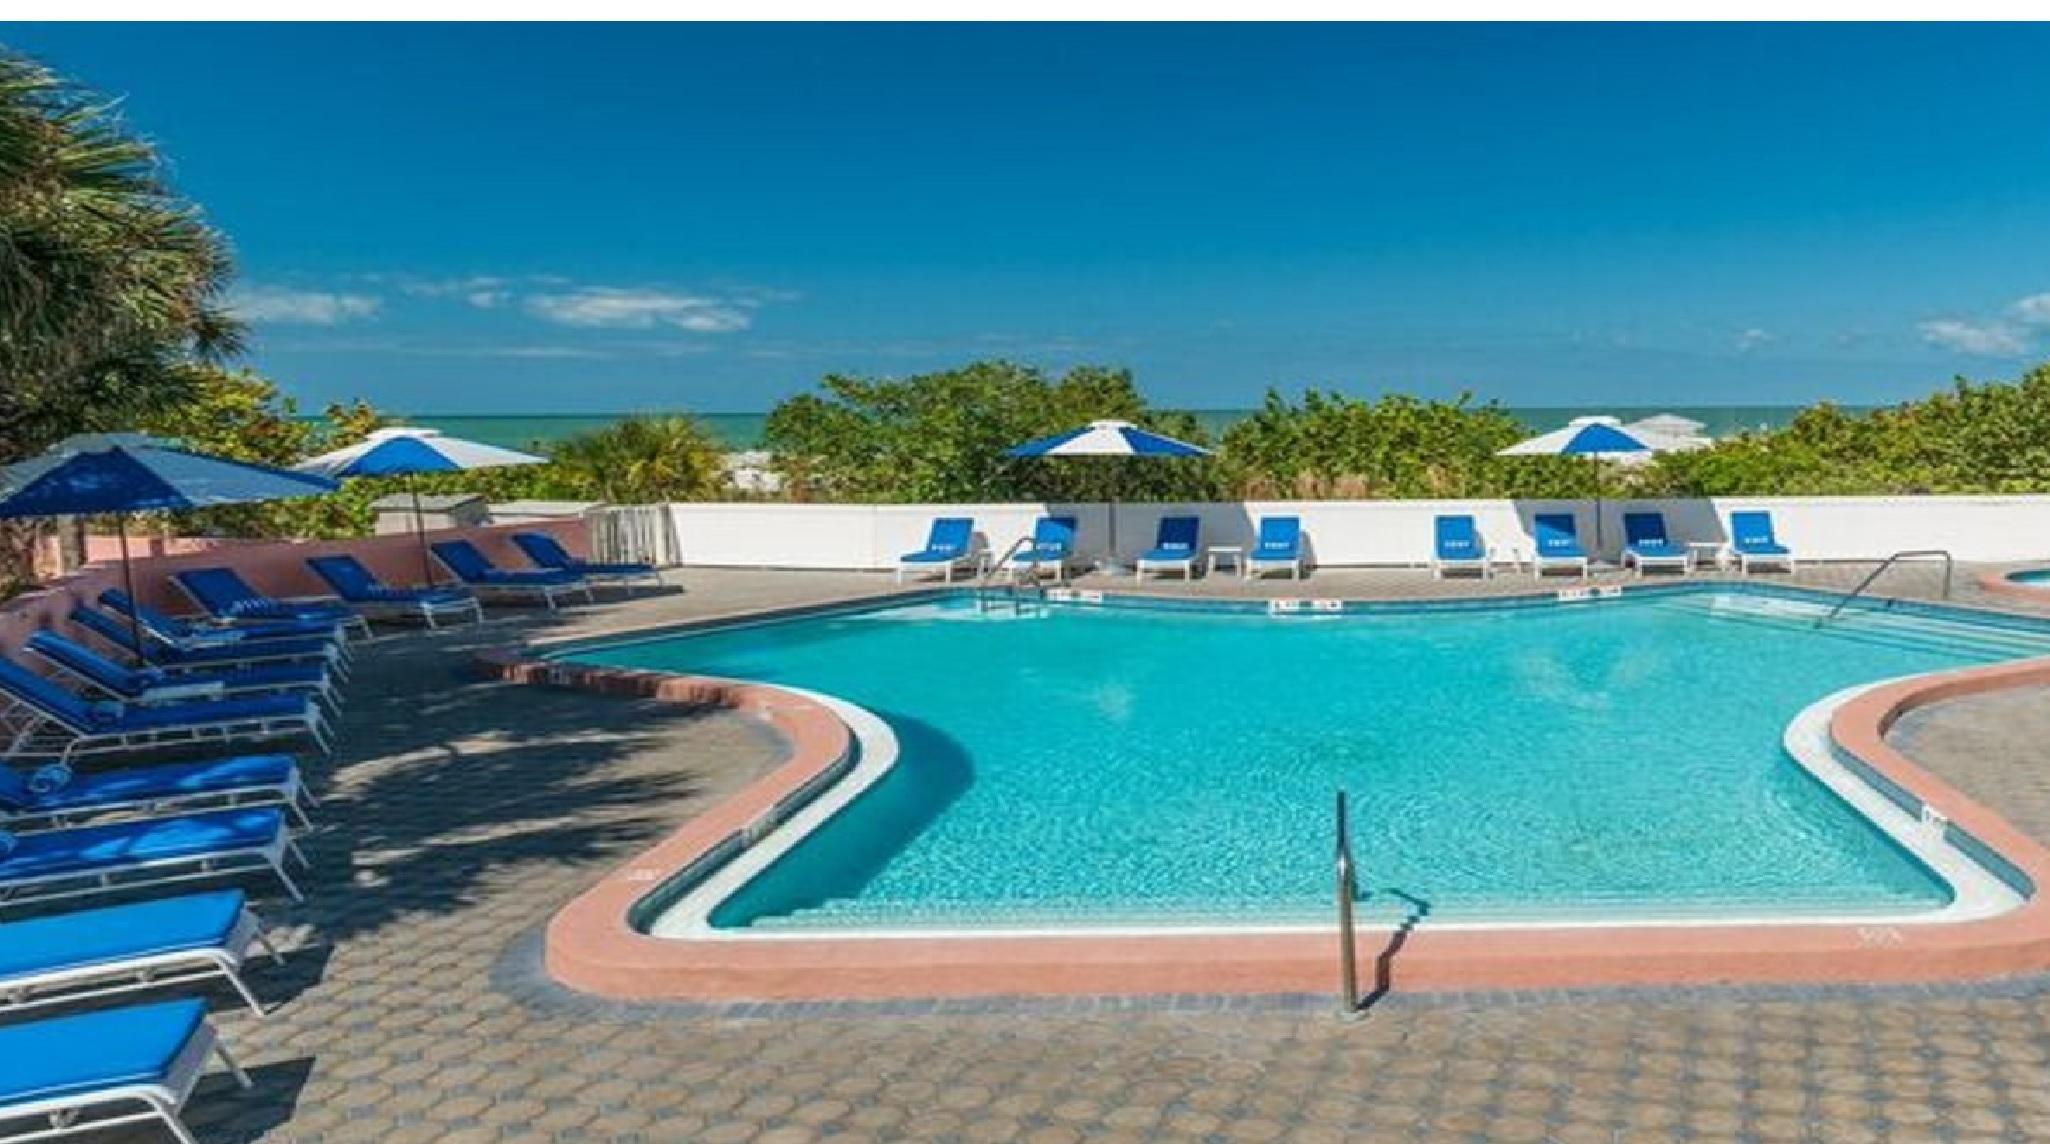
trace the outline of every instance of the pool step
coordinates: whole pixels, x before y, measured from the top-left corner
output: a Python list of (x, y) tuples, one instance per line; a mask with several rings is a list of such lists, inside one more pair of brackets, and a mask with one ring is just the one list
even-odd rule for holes
[(1964, 618), (1954, 619), (1918, 611), (1854, 608), (1846, 610), (1819, 628), (1815, 625), (1828, 615), (1830, 605), (1822, 602), (1771, 597), (1715, 597), (1708, 600), (1675, 600), (1671, 606), (1704, 612), (1721, 621), (1817, 631), (1842, 637), (1874, 640), (1905, 649), (1970, 655), (1991, 659), (2011, 659), (2050, 655), (2050, 632)]

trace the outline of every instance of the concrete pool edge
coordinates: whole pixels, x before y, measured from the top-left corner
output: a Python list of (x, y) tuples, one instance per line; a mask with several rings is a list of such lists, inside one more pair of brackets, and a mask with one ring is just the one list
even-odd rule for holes
[[(1065, 994), (1235, 994), (1309, 992), (1329, 989), (1335, 976), (1334, 932), (1204, 932), (815, 936), (800, 941), (656, 938), (634, 923), (657, 886), (707, 862), (794, 793), (813, 788), (847, 766), (853, 742), (846, 724), (816, 700), (766, 685), (566, 663), (507, 648), (480, 658), (500, 678), (671, 701), (726, 706), (769, 722), (792, 744), (787, 762), (608, 876), (559, 912), (548, 926), (545, 957), (550, 975), (571, 988), (623, 1000), (855, 1000)], [(1360, 930), (1363, 959), (1381, 967), (1375, 987), (1422, 991), (1663, 985), (1905, 983), (1991, 978), (2050, 968), (2050, 907), (2031, 894), (2018, 908), (1996, 917), (1935, 925), (1784, 921), (1766, 924), (1487, 927), (1414, 931)], [(1972, 692), (2050, 682), (2050, 663), (2039, 659), (1875, 685), (1841, 705), (1828, 720), (1832, 739), (1858, 763), (1942, 814), (1943, 819), (2035, 887), (2050, 877), (2050, 852), (1884, 743), (1885, 728), (1914, 707)]]

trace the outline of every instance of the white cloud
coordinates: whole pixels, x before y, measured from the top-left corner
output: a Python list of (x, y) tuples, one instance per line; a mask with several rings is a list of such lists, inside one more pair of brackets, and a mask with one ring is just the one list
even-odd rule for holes
[(2009, 324), (1999, 321), (1978, 323), (1955, 319), (1941, 319), (1922, 322), (1918, 328), (1925, 342), (1958, 352), (1980, 356), (2003, 357), (2021, 356), (2027, 352), (2027, 343), (2021, 332)]
[(1776, 341), (1776, 336), (1765, 329), (1753, 327), (1740, 331), (1733, 340), (1737, 351), (1742, 353), (1751, 351)]
[(275, 286), (247, 285), (232, 291), (228, 303), (231, 310), (245, 321), (261, 324), (292, 324), (332, 326), (375, 316), (382, 306), (382, 300), (374, 295), (295, 289)]
[(2033, 328), (2050, 329), (2050, 293), (2040, 293), (2019, 300), (2010, 306), (2009, 311), (2015, 322)]
[(532, 295), (526, 299), (526, 308), (534, 315), (561, 325), (591, 328), (646, 329), (664, 326), (696, 333), (724, 333), (748, 329), (753, 322), (749, 310), (760, 303), (754, 300), (731, 301), (721, 298), (641, 288), (585, 287), (561, 293)]

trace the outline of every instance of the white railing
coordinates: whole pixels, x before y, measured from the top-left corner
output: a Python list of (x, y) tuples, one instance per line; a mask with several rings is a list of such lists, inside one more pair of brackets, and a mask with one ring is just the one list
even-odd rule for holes
[[(1988, 496), (1978, 497), (1725, 498), (1606, 501), (1600, 507), (1608, 559), (1616, 557), (1626, 511), (1658, 510), (1675, 541), (1726, 541), (1731, 511), (1769, 509), (1779, 538), (1805, 560), (1877, 560), (1901, 549), (1945, 548), (1965, 562), (2050, 559), (2050, 496)], [(736, 502), (671, 504), (682, 563), (697, 565), (834, 569), (891, 569), (900, 554), (921, 549), (936, 516), (971, 516), (986, 550), (997, 551), (1031, 531), (1034, 519), (1051, 511), (1079, 518), (1079, 550), (1101, 556), (1109, 538), (1109, 505), (1044, 503), (837, 505)], [(1584, 543), (1593, 543), (1595, 505), (1589, 501), (1442, 500), (1438, 501), (1268, 501), (1189, 504), (1131, 503), (1118, 506), (1119, 559), (1127, 561), (1151, 546), (1161, 516), (1194, 515), (1200, 519), (1202, 545), (1245, 545), (1264, 516), (1299, 516), (1312, 562), (1326, 566), (1423, 565), (1431, 557), (1434, 516), (1451, 513), (1472, 515), (1489, 546), (1529, 549), (1532, 518), (1538, 513), (1573, 512)]]
[(684, 555), (678, 539), (676, 518), (667, 505), (641, 505), (637, 506), (610, 506), (593, 510), (587, 517), (593, 556), (596, 561), (646, 563), (662, 567), (672, 567), (683, 563)]

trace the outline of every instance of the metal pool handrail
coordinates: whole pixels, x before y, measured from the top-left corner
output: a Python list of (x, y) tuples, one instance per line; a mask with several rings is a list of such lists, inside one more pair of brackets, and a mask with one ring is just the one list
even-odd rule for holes
[(1340, 1016), (1350, 1018), (1357, 1016), (1359, 1011), (1357, 948), (1354, 908), (1357, 888), (1355, 866), (1349, 842), (1349, 818), (1347, 793), (1341, 789), (1336, 794), (1335, 806), (1336, 830), (1335, 857), (1340, 979)]
[[(978, 608), (986, 607), (991, 581), (1002, 571), (1011, 558), (1027, 545), (1034, 542), (1032, 537), (1018, 537), (997, 559), (981, 572), (976, 583), (976, 599)], [(1007, 594), (1015, 610), (1022, 606), (1019, 599), (1020, 584), (1014, 572), (1010, 577), (1007, 586)], [(1043, 600), (1044, 590), (1037, 585), (1035, 576), (1034, 588), (1039, 588), (1038, 593)]]
[(1934, 549), (1896, 551), (1881, 562), (1879, 566), (1865, 576), (1853, 590), (1841, 597), (1826, 615), (1816, 621), (1817, 628), (1832, 620), (1851, 602), (1865, 593), (1874, 581), (1897, 562), (1904, 559), (1941, 558), (1944, 563), (1944, 576), (1941, 598), (1947, 600), (1951, 598), (1955, 563), (1953, 555), (1947, 550)]

